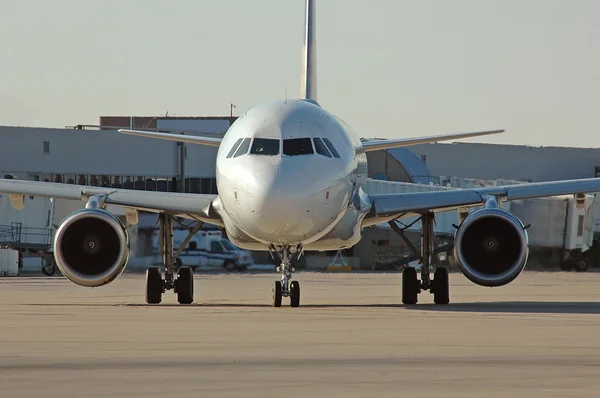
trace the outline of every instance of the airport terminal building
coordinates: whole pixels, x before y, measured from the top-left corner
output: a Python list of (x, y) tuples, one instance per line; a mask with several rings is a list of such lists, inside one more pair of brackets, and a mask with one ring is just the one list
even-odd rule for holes
[[(237, 117), (176, 117), (102, 116), (96, 126), (75, 126), (62, 129), (0, 126), (0, 175), (12, 178), (40, 181), (154, 191), (217, 194), (215, 165), (217, 148), (119, 134), (117, 128), (131, 128), (196, 135), (222, 136)], [(508, 182), (531, 182), (600, 176), (600, 149), (584, 148), (540, 147), (462, 143), (447, 144), (427, 144), (368, 153), (370, 183), (366, 186), (365, 190), (393, 189), (403, 191), (416, 189), (413, 185), (407, 186), (399, 183), (419, 184), (424, 189), (435, 189), (450, 186), (460, 188)], [(353, 249), (344, 254), (354, 258), (354, 265), (369, 268), (373, 254), (372, 245), (382, 238), (382, 231), (368, 231), (374, 238), (367, 238)], [(446, 218), (438, 217), (438, 232), (451, 233), (456, 214)], [(154, 214), (140, 219), (140, 227), (151, 228), (156, 225)], [(380, 180), (399, 182), (393, 186), (377, 184)], [(11, 222), (0, 217), (0, 225)], [(600, 232), (600, 224), (596, 223), (594, 232)]]
[[(102, 116), (97, 126), (76, 126), (59, 129), (0, 126), (0, 173), (13, 175), (18, 178), (35, 180), (152, 190), (206, 193), (216, 193), (215, 170), (216, 148), (157, 140), (119, 134), (117, 128), (133, 128), (154, 131), (179, 132), (192, 135), (211, 135), (222, 137), (237, 117), (154, 117)], [(536, 147), (509, 145), (458, 143), (425, 144), (404, 148), (368, 153), (370, 178), (426, 184), (439, 182), (439, 176), (492, 180), (500, 179), (531, 182), (600, 176), (600, 148)]]

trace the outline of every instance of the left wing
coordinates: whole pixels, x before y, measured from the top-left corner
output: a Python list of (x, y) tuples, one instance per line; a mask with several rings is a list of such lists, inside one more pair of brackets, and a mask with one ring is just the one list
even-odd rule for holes
[(483, 205), (489, 196), (494, 196), (502, 201), (508, 201), (571, 194), (600, 192), (600, 178), (581, 179), (521, 184), (505, 186), (498, 186), (470, 189), (463, 189), (391, 194), (380, 194), (370, 195), (372, 208), (363, 221), (362, 227), (389, 221), (394, 219), (415, 216), (429, 211), (438, 212), (453, 210), (463, 207), (471, 207)]
[(123, 134), (140, 136), (150, 138), (197, 144), (211, 146), (219, 146), (222, 140), (220, 138), (189, 135), (176, 134), (145, 131), (124, 129), (119, 129), (118, 132)]
[(491, 131), (473, 132), (452, 134), (410, 138), (383, 140), (364, 141), (362, 145), (365, 151), (366, 152), (378, 150), (409, 146), (428, 143), (464, 138), (503, 133), (506, 130), (493, 130)]
[(35, 196), (62, 199), (86, 201), (94, 195), (107, 195), (105, 204), (127, 207), (133, 209), (154, 212), (166, 212), (177, 216), (199, 220), (218, 225), (222, 224), (220, 216), (215, 212), (213, 204), (218, 195), (159, 192), (97, 187), (32, 181), (5, 179), (0, 179), (0, 193), (9, 194), (13, 206), (18, 209), (23, 207), (23, 196)]

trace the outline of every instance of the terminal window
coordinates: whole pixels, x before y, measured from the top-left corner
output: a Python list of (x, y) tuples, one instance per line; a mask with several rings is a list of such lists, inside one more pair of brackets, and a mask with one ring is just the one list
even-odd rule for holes
[(49, 154), (50, 152), (50, 142), (48, 141), (43, 141), (43, 153), (45, 154)]

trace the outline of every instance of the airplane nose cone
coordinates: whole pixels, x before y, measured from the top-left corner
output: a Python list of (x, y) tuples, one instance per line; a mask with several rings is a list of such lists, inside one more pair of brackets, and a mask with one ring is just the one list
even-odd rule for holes
[(312, 215), (314, 200), (314, 180), (309, 174), (298, 168), (288, 168), (279, 166), (260, 170), (254, 174), (252, 179), (247, 183), (247, 199), (248, 207), (254, 218), (252, 229), (253, 233), (257, 238), (277, 242), (285, 243), (301, 241), (306, 239), (314, 229), (315, 225)]

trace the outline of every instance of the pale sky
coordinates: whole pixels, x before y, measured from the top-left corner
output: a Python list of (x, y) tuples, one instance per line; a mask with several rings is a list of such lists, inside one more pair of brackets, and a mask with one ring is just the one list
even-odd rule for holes
[[(600, 147), (600, 0), (412, 0), (321, 0), (317, 1), (318, 99), (322, 106), (346, 121), (363, 137), (402, 137), (503, 128), (508, 131), (500, 136), (484, 137), (468, 141), (549, 146)], [(55, 127), (78, 124), (97, 124), (100, 115), (151, 115), (210, 116), (229, 115), (229, 103), (236, 104), (235, 115), (265, 100), (299, 95), (304, 0), (52, 0), (0, 0), (0, 125)]]

